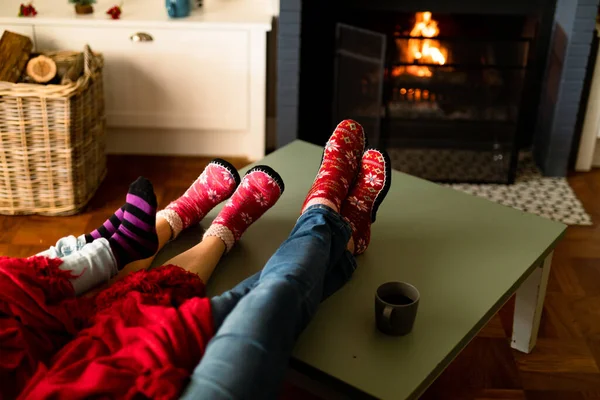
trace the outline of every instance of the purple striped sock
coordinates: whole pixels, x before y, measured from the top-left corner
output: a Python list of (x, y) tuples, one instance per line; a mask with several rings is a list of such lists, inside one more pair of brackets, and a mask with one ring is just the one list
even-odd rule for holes
[(125, 205), (123, 205), (97, 229), (85, 235), (86, 243), (90, 243), (93, 241), (102, 237), (108, 239), (115, 233), (121, 224), (123, 217), (124, 213)]
[(152, 256), (157, 251), (158, 245), (158, 239), (155, 226), (156, 222), (156, 213), (157, 203), (152, 184), (146, 179), (141, 177), (131, 184), (126, 200), (120, 225), (110, 237), (109, 242), (117, 263), (119, 269), (132, 262)]

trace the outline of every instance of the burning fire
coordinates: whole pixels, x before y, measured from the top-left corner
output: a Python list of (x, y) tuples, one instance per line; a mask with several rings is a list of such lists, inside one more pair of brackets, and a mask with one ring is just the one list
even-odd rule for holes
[[(447, 56), (447, 50), (440, 45), (439, 41), (430, 39), (408, 39), (407, 58), (408, 62), (416, 62), (420, 64), (432, 64), (445, 65)], [(432, 38), (439, 35), (439, 30), (437, 21), (433, 20), (431, 12), (418, 12), (415, 16), (416, 21), (410, 33), (410, 37), (417, 37)], [(392, 72), (392, 76), (398, 76), (405, 73), (421, 77), (431, 77), (433, 73), (428, 66), (411, 65), (404, 67), (396, 67)]]

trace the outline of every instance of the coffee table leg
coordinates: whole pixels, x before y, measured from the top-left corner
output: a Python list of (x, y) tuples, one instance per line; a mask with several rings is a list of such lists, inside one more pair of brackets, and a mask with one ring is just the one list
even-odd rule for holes
[(517, 290), (514, 317), (511, 347), (522, 352), (529, 353), (535, 345), (537, 340), (538, 332), (546, 291), (550, 271), (552, 256), (552, 251), (545, 259), (541, 265), (522, 283), (521, 287)]

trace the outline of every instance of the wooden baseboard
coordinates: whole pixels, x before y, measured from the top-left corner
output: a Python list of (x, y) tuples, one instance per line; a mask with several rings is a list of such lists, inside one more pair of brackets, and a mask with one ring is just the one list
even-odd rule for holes
[(210, 156), (219, 155), (225, 157), (240, 157), (255, 161), (262, 158), (265, 154), (249, 154), (247, 143), (247, 133), (220, 131), (169, 130), (159, 129), (119, 128), (108, 128), (106, 133), (107, 153), (112, 154), (164, 155), (189, 156)]

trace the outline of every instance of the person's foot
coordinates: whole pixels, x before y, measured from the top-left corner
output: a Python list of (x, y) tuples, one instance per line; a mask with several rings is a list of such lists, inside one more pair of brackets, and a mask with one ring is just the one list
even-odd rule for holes
[(249, 226), (259, 218), (277, 202), (284, 190), (284, 184), (279, 174), (269, 167), (261, 165), (250, 169), (243, 178), (241, 184), (203, 236), (217, 236), (225, 243), (227, 253), (239, 239)]
[(123, 217), (125, 206), (125, 205), (118, 209), (115, 213), (104, 222), (102, 226), (91, 232), (85, 235), (86, 243), (90, 243), (97, 239), (102, 238), (108, 239), (114, 234), (121, 224)]
[(385, 151), (374, 149), (369, 149), (362, 155), (362, 165), (355, 184), (350, 191), (349, 195), (344, 201), (341, 208), (341, 215), (350, 225), (353, 232), (352, 236), (354, 241), (354, 255), (362, 254), (367, 248), (370, 242), (370, 237), (371, 225), (376, 219), (376, 212), (386, 196), (391, 184), (391, 166), (389, 157)]
[(214, 159), (208, 165), (202, 173), (197, 179), (180, 198), (170, 203), (165, 209), (160, 211), (157, 215), (165, 219), (170, 225), (173, 239), (178, 236), (182, 230), (199, 223), (215, 206), (232, 195), (240, 182), (239, 174), (233, 165), (221, 159)]
[(108, 240), (119, 270), (129, 263), (152, 256), (158, 250), (158, 239), (156, 231), (156, 216), (157, 200), (151, 182), (140, 176), (136, 181), (131, 184), (126, 198), (126, 202), (121, 223), (114, 233)]
[(347, 197), (349, 188), (355, 179), (360, 165), (360, 160), (365, 148), (366, 141), (364, 131), (360, 124), (352, 120), (345, 120), (339, 123), (326, 145), (324, 150), (322, 162), (314, 182), (303, 204), (301, 213), (314, 204), (325, 204), (339, 211), (343, 199)]

